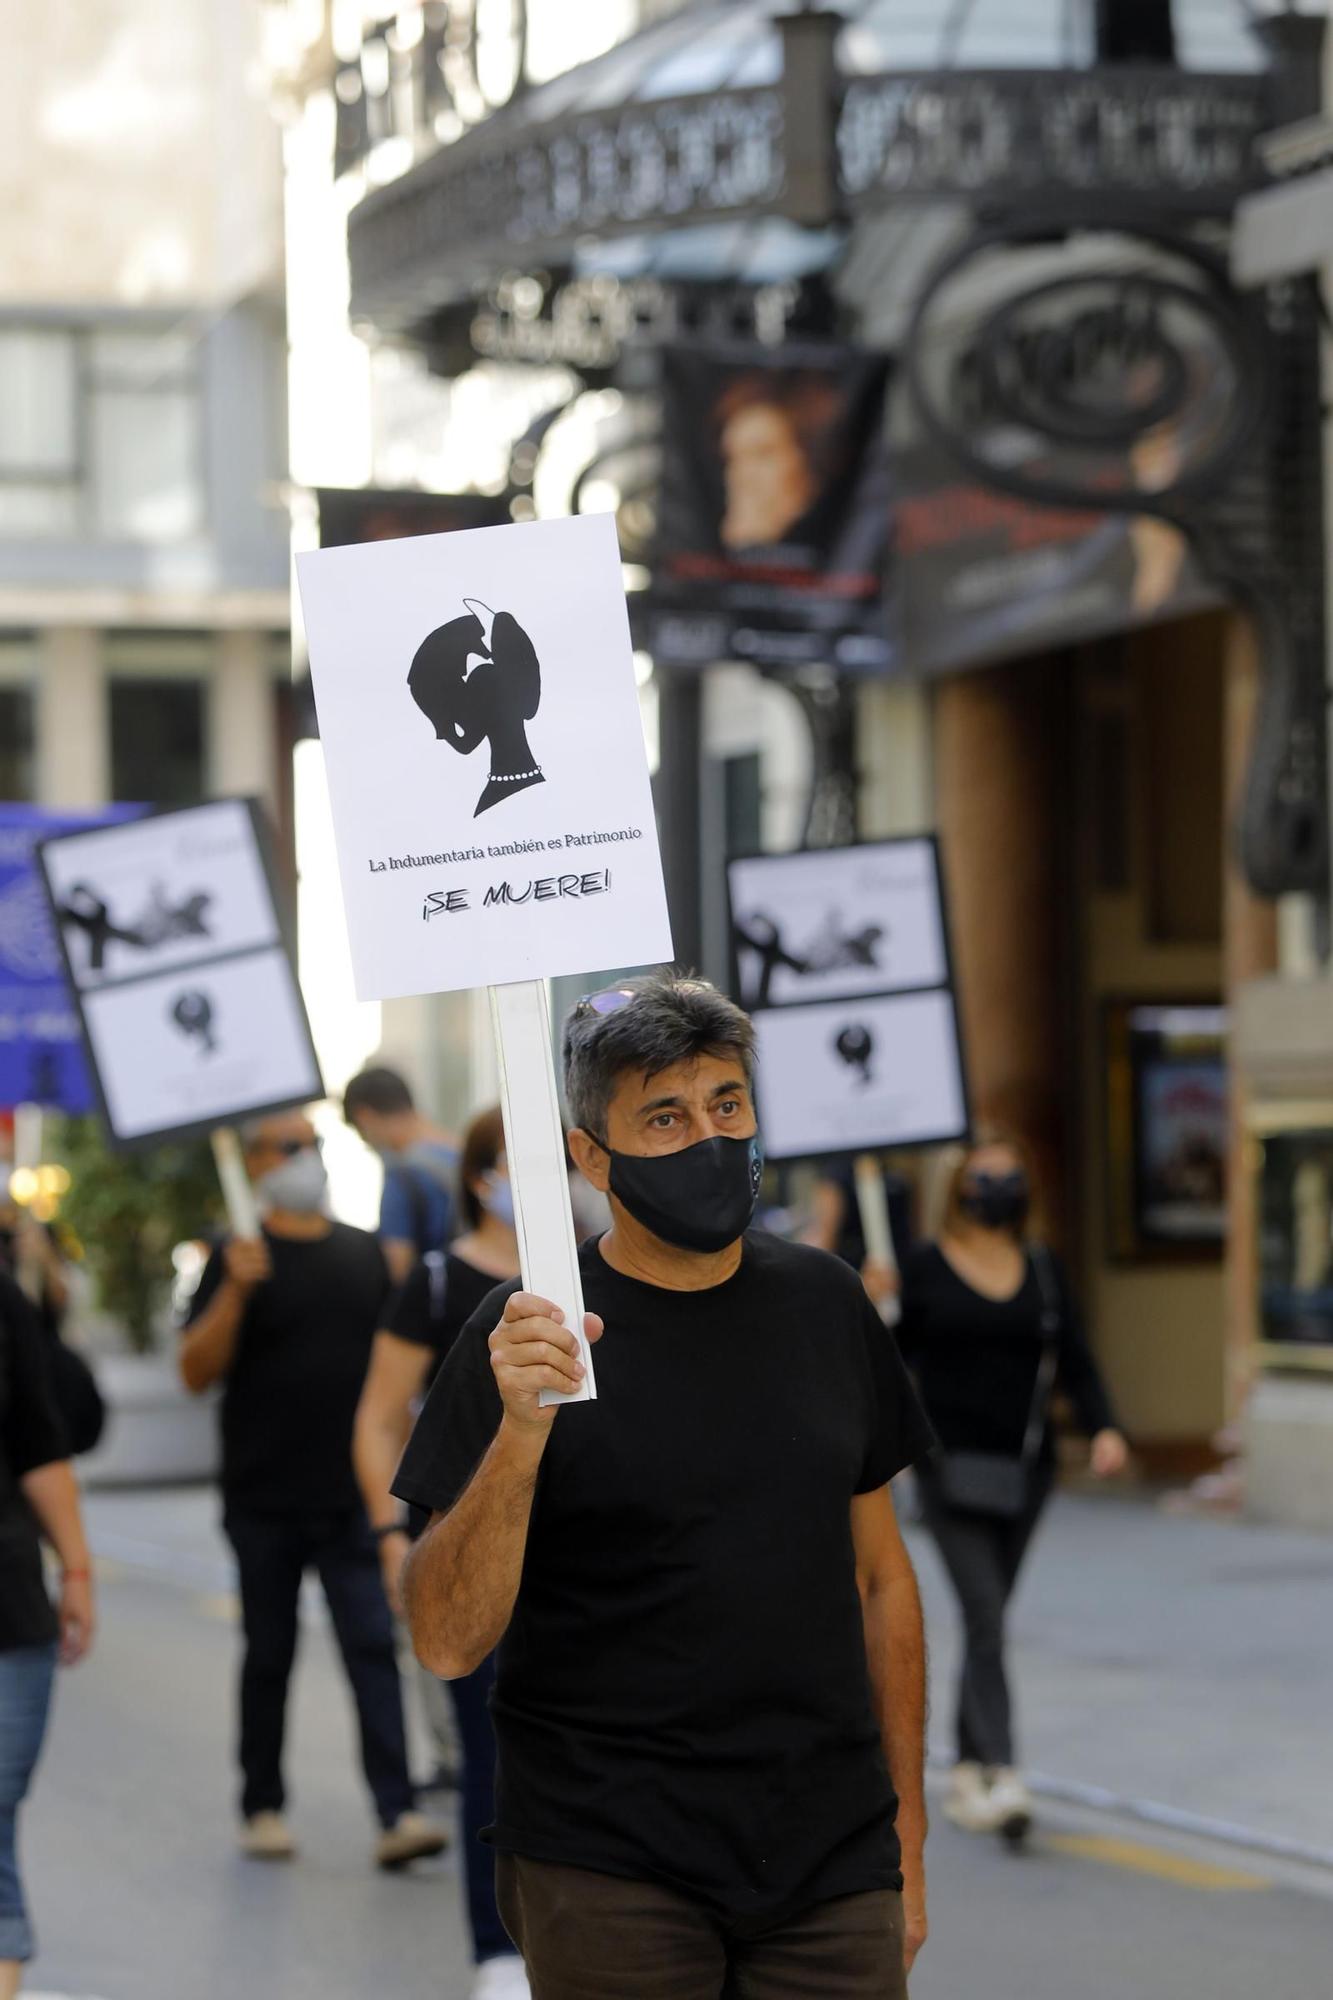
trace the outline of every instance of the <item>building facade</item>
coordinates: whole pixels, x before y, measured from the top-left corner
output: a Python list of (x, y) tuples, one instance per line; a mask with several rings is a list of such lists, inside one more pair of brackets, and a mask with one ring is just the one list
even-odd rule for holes
[(113, 799), (172, 806), (223, 790), (260, 793), (290, 833), (290, 693), (280, 155), (264, 92), (260, 6), (217, 1), (71, 4), (40, 8), (10, 50), (11, 113), (0, 146), (0, 595), (0, 789), (7, 799), (82, 809)]
[[(1255, 1072), (1234, 1053), (1255, 985), (1320, 996), (1328, 891), (1325, 579), (1316, 305), (1302, 283), (1271, 285), (1242, 311), (1226, 271), (1233, 207), (1263, 177), (1261, 135), (1318, 107), (1319, 22), (1185, 1), (1137, 10), (1132, 31), (1109, 9), (1030, 10), (999, 0), (906, 23), (889, 3), (782, 22), (759, 0), (736, 5), (579, 10), (593, 45), (524, 69), (523, 8), (333, 9), (291, 68), (301, 171), (318, 180), (337, 318), (319, 325), (364, 385), (351, 453), (302, 481), (489, 494), (516, 520), (581, 507), (617, 510), (632, 605), (652, 602), (661, 432), (659, 353), (671, 342), (839, 340), (894, 357), (887, 420), (894, 471), (891, 656), (880, 671), (852, 673), (806, 653), (791, 669), (750, 660), (740, 642), (671, 653), (644, 617), (641, 662), (679, 954), (725, 978), (729, 963), (722, 861), (726, 853), (934, 828), (945, 854), (976, 1114), (1022, 1132), (1040, 1158), (1054, 1231), (1074, 1262), (1115, 1399), (1151, 1470), (1175, 1477), (1210, 1463), (1217, 1434), (1248, 1405), (1282, 1256), (1255, 1171)], [(485, 1066), (464, 1004), (427, 1002), (385, 1029), (389, 1047), (455, 1051), (432, 1079), (438, 1093), (481, 1088)], [(541, 49), (543, 9), (531, 0), (526, 24)], [(1142, 386), (1172, 381), (1169, 409)]]

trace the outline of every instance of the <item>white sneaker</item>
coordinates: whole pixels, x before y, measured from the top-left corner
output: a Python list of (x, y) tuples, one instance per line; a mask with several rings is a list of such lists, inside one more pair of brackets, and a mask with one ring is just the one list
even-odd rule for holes
[(996, 1817), (997, 1828), (1006, 1839), (1016, 1844), (1025, 1838), (1031, 1826), (1035, 1810), (1033, 1798), (1018, 1772), (1011, 1768), (997, 1768), (991, 1775), (990, 1802)]
[(993, 1802), (993, 1795), (982, 1766), (975, 1762), (965, 1761), (957, 1764), (951, 1774), (943, 1809), (947, 1818), (964, 1830), (979, 1833), (993, 1833), (1000, 1829), (1000, 1821)]
[(484, 1961), (477, 1969), (475, 1980), (470, 1990), (470, 2000), (531, 2000), (531, 1992), (522, 1959), (516, 1955), (507, 1954)]
[(374, 1858), (378, 1867), (390, 1871), (401, 1869), (416, 1860), (441, 1854), (448, 1845), (448, 1835), (442, 1827), (415, 1810), (403, 1814), (393, 1826), (383, 1830), (376, 1845)]
[(263, 1811), (250, 1817), (243, 1823), (240, 1834), (240, 1844), (243, 1852), (251, 1858), (267, 1861), (283, 1861), (293, 1859), (297, 1851), (295, 1840), (282, 1814), (275, 1811)]

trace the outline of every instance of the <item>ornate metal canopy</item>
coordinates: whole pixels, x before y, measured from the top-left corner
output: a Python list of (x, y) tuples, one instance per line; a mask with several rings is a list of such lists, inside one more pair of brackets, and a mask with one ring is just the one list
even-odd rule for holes
[[(905, 12), (876, 0), (843, 0), (849, 11), (775, 15), (770, 0), (692, 6), (590, 63), (521, 95), (358, 205), (348, 221), (354, 319), (405, 328), (480, 290), (504, 269), (568, 264), (582, 238), (682, 229), (739, 217), (787, 216), (802, 224), (848, 220), (886, 205), (948, 198), (1011, 204), (1052, 186), (1122, 210), (1129, 201), (1174, 216), (1228, 212), (1239, 195), (1260, 183), (1255, 140), (1273, 120), (1268, 77), (1252, 45), (1249, 69), (1001, 67), (1034, 43), (1017, 30), (940, 50), (936, 67), (919, 66), (941, 40), (881, 25)], [(1200, 50), (1237, 60), (1241, 44), (1203, 41)], [(974, 48), (991, 66), (950, 67)], [(1050, 61), (1081, 53), (1051, 37)], [(874, 67), (903, 52), (902, 67)], [(960, 10), (926, 9), (940, 20)]]

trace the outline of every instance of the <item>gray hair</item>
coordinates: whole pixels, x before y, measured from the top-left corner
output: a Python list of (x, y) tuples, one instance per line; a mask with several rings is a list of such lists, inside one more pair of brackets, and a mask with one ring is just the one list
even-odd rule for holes
[(661, 970), (624, 983), (622, 990), (633, 997), (611, 1011), (599, 1012), (586, 1000), (580, 1001), (564, 1022), (563, 1061), (566, 1098), (572, 1125), (604, 1138), (607, 1113), (618, 1079), (629, 1071), (648, 1079), (677, 1064), (708, 1055), (737, 1054), (749, 1081), (753, 1081), (755, 1038), (752, 1021), (743, 1010), (708, 981), (669, 970)]

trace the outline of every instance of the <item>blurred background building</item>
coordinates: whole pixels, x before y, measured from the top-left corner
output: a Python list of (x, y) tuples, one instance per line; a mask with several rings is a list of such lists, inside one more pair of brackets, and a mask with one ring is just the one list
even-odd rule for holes
[[(1318, 111), (1322, 23), (1316, 15), (1203, 0), (1118, 5), (992, 0), (915, 11), (873, 0), (822, 13), (760, 4), (566, 7), (553, 0), (399, 7), (297, 3), (270, 10), (270, 54), (286, 124), (292, 435), (298, 541), (449, 526), (442, 496), (458, 496), (456, 523), (613, 507), (618, 513), (658, 776), (679, 953), (726, 978), (725, 853), (934, 827), (945, 843), (975, 1105), (1035, 1141), (1056, 1195), (1056, 1227), (1080, 1264), (1095, 1336), (1129, 1426), (1158, 1473), (1197, 1470), (1250, 1387), (1262, 1292), (1251, 1098), (1269, 1085), (1238, 1070), (1230, 1026), (1255, 980), (1325, 998), (1326, 903), (1324, 558), (1317, 305), (1307, 273), (1283, 275), (1249, 298), (1261, 345), (1229, 347), (1227, 260), (1235, 204), (1264, 179), (1258, 136)], [(893, 356), (889, 641), (880, 659), (764, 651), (737, 624), (654, 614), (662, 446), (661, 351), (679, 339), (787, 352), (795, 340), (846, 341)], [(932, 353), (981, 354), (996, 312), (1073, 275), (1067, 312), (1041, 324), (1084, 383), (1030, 380), (1032, 398), (1095, 402), (1108, 341), (1130, 379), (1133, 302), (1147, 277), (1209, 293), (1171, 334), (1188, 393), (1176, 427), (1110, 410), (1100, 459), (1053, 417), (1025, 489), (994, 413), (955, 407)], [(487, 1062), (463, 1003), (432, 1000), (385, 1009), (383, 1041), (443, 1093)], [(1263, 1253), (1278, 1267), (1290, 1203), (1276, 1195)], [(1208, 491), (1208, 453), (1233, 450), (1223, 497)], [(1133, 516), (1129, 494), (1175, 496), (1156, 519)], [(1249, 412), (1230, 441), (1219, 438), (1221, 402)], [(1110, 482), (1119, 513), (1087, 512)]]
[(83, 808), (114, 799), (174, 805), (214, 790), (260, 791), (289, 826), (291, 701), (288, 644), (281, 156), (264, 89), (258, 0), (174, 6), (163, 0), (82, 0), (37, 9), (12, 42), (0, 169), (0, 761), (0, 789), (7, 799)]

